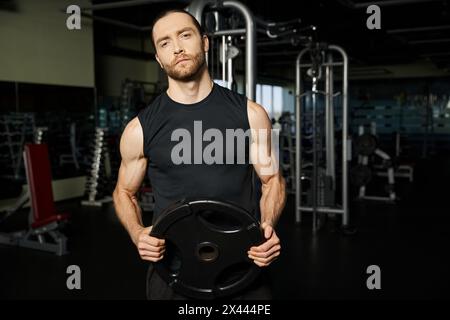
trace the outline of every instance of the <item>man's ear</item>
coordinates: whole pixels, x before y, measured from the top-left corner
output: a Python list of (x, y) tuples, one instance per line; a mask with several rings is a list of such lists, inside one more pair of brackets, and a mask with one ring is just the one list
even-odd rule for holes
[(204, 52), (208, 52), (209, 50), (209, 40), (207, 36), (208, 35), (204, 35), (202, 36), (203, 44)]
[(164, 68), (157, 54), (155, 54), (155, 57), (161, 68), (161, 69), (165, 69)]

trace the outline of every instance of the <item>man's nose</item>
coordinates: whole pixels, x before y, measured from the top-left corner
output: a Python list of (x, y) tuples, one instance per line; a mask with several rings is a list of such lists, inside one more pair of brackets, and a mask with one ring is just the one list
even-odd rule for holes
[(174, 53), (177, 54), (182, 53), (184, 50), (179, 41), (175, 41), (174, 46)]

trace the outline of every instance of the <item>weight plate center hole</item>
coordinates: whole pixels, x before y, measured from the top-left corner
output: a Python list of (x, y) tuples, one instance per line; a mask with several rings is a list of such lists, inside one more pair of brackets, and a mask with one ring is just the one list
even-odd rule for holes
[(200, 261), (207, 262), (211, 262), (215, 261), (218, 257), (219, 255), (219, 251), (218, 246), (214, 244), (209, 242), (203, 242), (198, 245), (197, 250), (197, 255)]

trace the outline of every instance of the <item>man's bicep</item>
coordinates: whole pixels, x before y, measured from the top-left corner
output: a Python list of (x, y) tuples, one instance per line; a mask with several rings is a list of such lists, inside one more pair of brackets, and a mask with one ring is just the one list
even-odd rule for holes
[(248, 114), (249, 122), (252, 134), (252, 137), (250, 145), (250, 158), (256, 172), (263, 182), (278, 173), (278, 163), (277, 154), (278, 154), (272, 145), (272, 128), (270, 120), (264, 108), (261, 106), (249, 100), (248, 105)]
[(138, 119), (134, 118), (127, 126), (123, 132), (120, 144), (120, 150), (122, 159), (119, 171), (117, 186), (120, 190), (129, 192), (133, 194), (137, 192), (144, 179), (147, 167), (147, 160), (143, 153), (143, 135), (141, 126)]

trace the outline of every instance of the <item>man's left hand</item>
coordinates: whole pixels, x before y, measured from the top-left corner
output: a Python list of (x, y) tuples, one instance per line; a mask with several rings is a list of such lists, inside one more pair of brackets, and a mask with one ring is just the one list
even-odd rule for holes
[(260, 267), (265, 267), (271, 264), (280, 254), (281, 247), (280, 245), (280, 241), (273, 227), (269, 223), (263, 222), (261, 226), (263, 230), (266, 241), (262, 244), (256, 247), (251, 247), (248, 253), (250, 259), (254, 260), (254, 263)]

